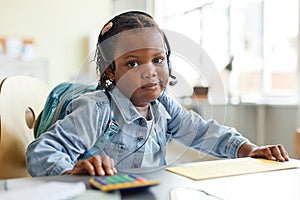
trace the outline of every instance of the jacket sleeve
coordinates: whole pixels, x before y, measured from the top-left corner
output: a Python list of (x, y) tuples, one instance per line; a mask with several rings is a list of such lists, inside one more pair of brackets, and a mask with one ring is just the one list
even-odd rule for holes
[(64, 119), (58, 121), (48, 129), (49, 130), (33, 141), (28, 147), (26, 153), (26, 163), (29, 173), (33, 176), (39, 176), (58, 175), (63, 173), (68, 170), (72, 169), (76, 163), (79, 156), (87, 150), (92, 147), (102, 132), (109, 120), (109, 102), (105, 96), (97, 96), (97, 94), (83, 95), (71, 102), (67, 108), (67, 113), (68, 113)]
[(168, 133), (170, 133), (172, 138), (173, 139), (189, 147), (193, 148), (206, 154), (221, 158), (237, 158), (238, 154), (238, 150), (242, 144), (243, 144), (249, 140), (244, 137), (234, 128), (222, 125), (211, 119), (209, 120), (205, 120), (196, 112), (187, 110), (179, 104), (174, 100), (166, 95), (159, 97), (160, 102), (164, 105), (167, 111), (171, 117), (168, 121)]

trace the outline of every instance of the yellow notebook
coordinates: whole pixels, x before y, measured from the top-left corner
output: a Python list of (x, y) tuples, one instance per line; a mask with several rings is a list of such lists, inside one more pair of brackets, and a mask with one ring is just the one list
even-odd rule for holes
[(201, 162), (189, 165), (170, 167), (164, 168), (167, 170), (190, 178), (195, 180), (199, 180), (213, 178), (245, 174), (270, 171), (285, 169), (288, 169), (300, 167), (300, 164), (296, 162), (280, 162), (263, 159), (245, 158), (240, 158), (238, 159), (219, 160), (213, 161), (209, 161), (201, 163)]

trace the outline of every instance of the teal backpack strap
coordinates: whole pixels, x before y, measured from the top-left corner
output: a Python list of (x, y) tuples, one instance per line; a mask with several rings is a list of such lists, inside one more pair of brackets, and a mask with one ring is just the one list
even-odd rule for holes
[[(114, 113), (111, 106), (110, 113), (110, 121), (102, 136), (100, 136), (92, 148), (84, 152), (84, 153), (78, 158), (82, 160), (87, 159), (91, 157), (99, 152), (103, 151), (107, 145), (111, 142), (114, 137), (120, 130), (119, 126), (115, 119), (114, 118)], [(105, 93), (107, 96), (110, 101), (111, 99), (111, 98), (108, 92), (106, 90)]]
[(34, 137), (37, 138), (42, 134), (48, 130), (50, 126), (54, 124), (57, 120), (62, 119), (67, 115), (66, 108), (71, 101), (79, 96), (84, 93), (91, 92), (95, 91), (96, 89), (100, 89), (93, 84), (77, 83), (67, 82), (63, 82), (56, 86), (49, 94), (45, 104), (43, 110), (39, 115), (36, 121), (34, 128)]

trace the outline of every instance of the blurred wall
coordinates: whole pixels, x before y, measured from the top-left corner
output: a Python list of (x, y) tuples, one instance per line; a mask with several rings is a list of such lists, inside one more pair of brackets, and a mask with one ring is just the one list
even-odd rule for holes
[(13, 36), (30, 38), (34, 39), (36, 46), (37, 57), (41, 59), (46, 59), (48, 63), (48, 79), (50, 84), (54, 84), (73, 77), (77, 74), (81, 64), (87, 56), (89, 52), (88, 41), (89, 33), (99, 31), (106, 20), (111, 17), (113, 10), (111, 0), (89, 0), (85, 1), (63, 0), (0, 0), (0, 37), (9, 37)]

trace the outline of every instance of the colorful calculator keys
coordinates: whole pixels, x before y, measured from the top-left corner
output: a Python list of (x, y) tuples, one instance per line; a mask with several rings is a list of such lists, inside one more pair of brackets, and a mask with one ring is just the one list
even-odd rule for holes
[(98, 177), (94, 177), (89, 180), (89, 182), (93, 188), (103, 190), (101, 191), (107, 192), (115, 190), (128, 190), (141, 189), (145, 189), (151, 186), (159, 184), (159, 181), (155, 180), (148, 180), (140, 176), (133, 174), (116, 174), (118, 175), (108, 176)]

